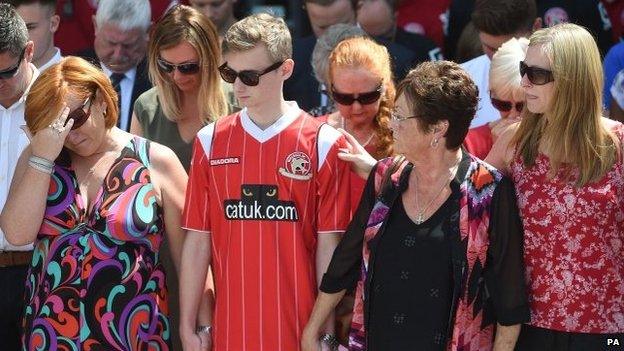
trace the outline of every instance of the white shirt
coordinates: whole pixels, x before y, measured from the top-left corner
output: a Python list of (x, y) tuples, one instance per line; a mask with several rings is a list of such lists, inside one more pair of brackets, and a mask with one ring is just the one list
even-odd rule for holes
[[(39, 72), (33, 64), (29, 64), (33, 72), (33, 76), (22, 97), (9, 108), (0, 105), (0, 210), (3, 208), (6, 202), (12, 179), (18, 160), (22, 152), (28, 145), (29, 141), (25, 133), (20, 127), (25, 124), (24, 115), (25, 102), (27, 94), (36, 78), (39, 76)], [(26, 251), (34, 249), (32, 244), (23, 246), (14, 246), (6, 241), (4, 234), (0, 228), (0, 251)]]
[(471, 123), (471, 128), (477, 127), (500, 118), (500, 112), (493, 107), (490, 100), (489, 83), (490, 60), (485, 54), (483, 55), (461, 64), (462, 68), (467, 71), (479, 89), (479, 105), (475, 116)]
[(42, 65), (38, 68), (40, 72), (42, 72), (51, 66), (59, 62), (62, 58), (61, 54), (60, 49), (55, 47), (55, 53), (51, 59), (49, 61)]
[[(120, 122), (119, 124), (121, 129), (128, 131), (130, 122), (130, 111), (132, 110), (131, 101), (136, 75), (137, 68), (135, 67), (124, 73), (125, 77), (121, 80), (120, 84), (121, 94), (121, 105), (120, 103), (121, 110), (119, 116)], [(114, 73), (109, 69), (102, 63), (101, 65), (104, 73), (109, 77)]]

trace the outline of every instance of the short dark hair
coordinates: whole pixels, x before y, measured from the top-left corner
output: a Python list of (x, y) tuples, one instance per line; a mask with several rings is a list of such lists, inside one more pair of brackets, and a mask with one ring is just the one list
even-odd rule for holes
[(25, 22), (19, 15), (16, 10), (12, 5), (5, 3), (0, 3), (0, 53), (8, 52), (15, 57), (19, 56), (26, 46), (28, 39), (28, 31)]
[(50, 8), (55, 11), (56, 9), (57, 4), (57, 0), (1, 0), (0, 2), (5, 2), (10, 4), (17, 8), (20, 6), (25, 5), (38, 4), (42, 6), (46, 6)]
[(410, 113), (417, 116), (418, 126), (425, 132), (431, 131), (432, 126), (440, 121), (447, 120), (449, 125), (446, 135), (446, 148), (450, 150), (460, 148), (467, 134), (472, 120), (476, 112), (478, 103), (478, 88), (468, 74), (457, 63), (449, 61), (428, 61), (420, 64), (409, 72), (397, 88), (397, 97), (404, 94), (410, 106)]
[(525, 31), (531, 31), (534, 22), (537, 16), (536, 4), (535, 0), (477, 0), (472, 16), (472, 21), (477, 29), (481, 32), (496, 36), (501, 35), (511, 35)]

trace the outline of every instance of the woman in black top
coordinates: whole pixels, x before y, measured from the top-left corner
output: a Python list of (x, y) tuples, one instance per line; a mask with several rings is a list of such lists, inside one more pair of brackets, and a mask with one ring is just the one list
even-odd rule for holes
[(381, 160), (373, 167), (356, 214), (334, 255), (320, 287), (321, 291), (303, 335), (302, 347), (304, 351), (318, 350), (319, 339), (330, 340), (331, 336), (319, 335), (320, 327), (346, 290), (354, 287), (358, 290), (349, 345), (351, 350), (454, 350), (471, 348), (477, 350), (512, 350), (519, 331), (519, 325), (529, 318), (524, 286), (522, 251), (522, 228), (518, 214), (513, 187), (507, 178), (490, 166), (462, 151), (461, 147), (477, 105), (477, 88), (466, 73), (453, 62), (425, 62), (412, 71), (400, 85), (393, 124), (396, 150), (404, 154), (408, 162), (394, 162), (390, 159)]

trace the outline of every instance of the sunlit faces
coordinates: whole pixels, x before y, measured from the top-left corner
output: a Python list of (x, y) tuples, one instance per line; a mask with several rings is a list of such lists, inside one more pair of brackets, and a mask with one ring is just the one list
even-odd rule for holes
[(493, 89), (490, 93), (490, 100), (492, 104), (499, 112), (502, 118), (518, 118), (525, 104), (524, 100), (517, 101), (511, 96), (507, 96), (498, 94)]
[(336, 0), (335, 2), (328, 6), (312, 3), (306, 3), (306, 8), (311, 25), (314, 33), (317, 38), (321, 36), (329, 26), (339, 23), (353, 24), (355, 21), (355, 13), (350, 0)]
[(47, 62), (41, 62), (50, 51), (54, 49), (54, 34), (57, 30), (59, 25), (59, 16), (54, 14), (55, 9), (51, 6), (43, 5), (37, 2), (28, 4), (24, 4), (17, 7), (17, 11), (20, 16), (25, 21), (29, 34), (29, 39), (34, 42), (34, 51), (33, 60), (35, 65), (39, 66)]
[(28, 78), (28, 71), (29, 73), (28, 63), (32, 59), (33, 49), (33, 42), (28, 42), (21, 55), (13, 55), (11, 52), (7, 51), (0, 53), (0, 77), (3, 77), (0, 80), (0, 103), (7, 108), (13, 103), (18, 100), (25, 90), (29, 83)]
[(79, 98), (74, 93), (69, 93), (65, 101), (71, 112), (81, 109), (86, 113), (88, 112), (88, 116), (80, 127), (71, 130), (65, 141), (65, 146), (70, 150), (81, 156), (88, 156), (96, 152), (104, 139), (107, 130), (105, 126), (105, 121), (103, 113), (105, 109), (105, 103), (97, 96), (90, 96), (85, 99)]
[[(160, 49), (160, 58), (164, 63), (178, 66), (186, 64), (200, 64), (199, 60), (199, 56), (196, 50), (190, 43), (183, 41), (175, 46), (165, 49)], [(163, 75), (169, 76), (176, 86), (183, 92), (187, 92), (197, 90), (201, 81), (201, 66), (195, 74), (181, 73), (181, 68), (174, 69), (169, 73), (163, 72)]]
[(104, 23), (101, 27), (97, 27), (95, 33), (94, 48), (98, 58), (107, 68), (116, 73), (123, 73), (137, 66), (141, 60), (145, 57), (147, 45), (147, 34), (143, 29), (137, 28), (127, 30), (123, 30), (115, 24), (111, 23)]
[(406, 118), (414, 116), (414, 114), (405, 95), (401, 94), (395, 101), (394, 114), (400, 121), (396, 119), (392, 119), (392, 128), (394, 140), (394, 149), (395, 153), (408, 153), (412, 154), (421, 150), (425, 150), (430, 147), (431, 141), (433, 138), (432, 133), (426, 133), (422, 131), (418, 124), (418, 118)]
[[(239, 102), (242, 107), (254, 108), (267, 103), (275, 103), (281, 99), (283, 83), (292, 74), (293, 64), (293, 60), (287, 59), (276, 69), (266, 73), (259, 77), (258, 85), (254, 86), (245, 85), (238, 77), (233, 83), (234, 93)], [(237, 72), (246, 71), (254, 71), (261, 72), (275, 63), (269, 56), (267, 49), (264, 45), (258, 45), (251, 49), (244, 51), (229, 52), (224, 55), (224, 62), (227, 62), (228, 67)]]
[[(336, 93), (343, 94), (350, 94), (357, 96), (375, 92), (380, 90), (381, 79), (370, 71), (362, 67), (354, 68), (341, 68), (339, 67), (333, 70), (333, 74), (330, 78), (331, 87)], [(359, 101), (355, 101), (351, 104), (342, 104), (334, 99), (341, 116), (346, 120), (354, 127), (368, 125), (372, 123), (379, 110), (381, 99), (380, 98), (369, 104), (363, 104)]]
[[(554, 93), (554, 82), (549, 82), (542, 85), (538, 85), (531, 83), (526, 74), (521, 78), (521, 84), (525, 92), (527, 109), (533, 113), (545, 113), (550, 105), (550, 102)], [(551, 70), (550, 61), (542, 49), (541, 45), (528, 46), (526, 57), (524, 61), (527, 66), (531, 67), (540, 68), (546, 70)]]
[(371, 36), (380, 36), (385, 35), (393, 30), (395, 25), (395, 16), (391, 7), (386, 0), (366, 0), (360, 1), (360, 5), (357, 12), (357, 20), (359, 25)]

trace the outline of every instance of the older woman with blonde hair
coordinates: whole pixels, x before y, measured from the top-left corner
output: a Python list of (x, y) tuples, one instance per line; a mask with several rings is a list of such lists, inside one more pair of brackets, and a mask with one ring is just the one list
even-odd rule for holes
[(165, 14), (155, 25), (151, 33), (148, 51), (149, 74), (154, 87), (141, 95), (135, 104), (133, 122), (131, 132), (170, 147), (177, 154), (185, 168), (189, 169), (192, 150), (192, 142), (196, 134), (203, 126), (228, 113), (228, 106), (218, 71), (221, 59), (220, 44), (216, 28), (204, 15), (188, 6), (176, 5)]
[(522, 121), (500, 136), (486, 160), (510, 174), (515, 185), (525, 234), (525, 256), (531, 321), (523, 327), (516, 350), (596, 350), (605, 348), (608, 340), (624, 340), (624, 214), (624, 166), (623, 157), (624, 125), (602, 116), (602, 95), (603, 77), (599, 50), (591, 34), (582, 27), (572, 24), (562, 24), (537, 31), (531, 36), (526, 58), (519, 65), (522, 86), (526, 96), (526, 107)]
[(170, 149), (125, 132), (115, 127), (118, 116), (117, 95), (108, 78), (98, 69), (80, 58), (68, 57), (49, 68), (35, 81), (26, 100), (25, 121), (32, 136), (30, 144), (20, 157), (8, 199), (0, 217), (0, 223), (8, 241), (16, 245), (34, 242), (34, 251), (26, 282), (23, 342), (24, 350), (99, 349), (143, 350), (147, 349), (168, 350), (171, 328), (168, 318), (166, 279), (159, 257), (160, 244), (166, 234), (171, 244), (173, 261), (179, 263), (183, 234), (179, 225), (187, 177), (181, 164)]

